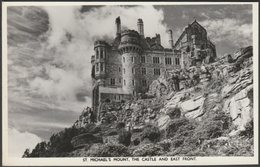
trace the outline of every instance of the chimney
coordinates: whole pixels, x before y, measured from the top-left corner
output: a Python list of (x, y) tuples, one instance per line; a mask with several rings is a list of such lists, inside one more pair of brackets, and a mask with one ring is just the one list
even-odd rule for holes
[(116, 37), (121, 36), (121, 22), (120, 17), (121, 16), (117, 17), (115, 21), (116, 27)]
[(142, 19), (139, 18), (137, 24), (138, 32), (140, 35), (140, 36), (144, 37), (144, 28)]
[(156, 34), (156, 43), (161, 45), (161, 41), (160, 34)]
[(170, 30), (172, 29), (168, 30), (169, 38), (169, 47), (172, 48), (173, 48), (173, 41), (172, 30)]

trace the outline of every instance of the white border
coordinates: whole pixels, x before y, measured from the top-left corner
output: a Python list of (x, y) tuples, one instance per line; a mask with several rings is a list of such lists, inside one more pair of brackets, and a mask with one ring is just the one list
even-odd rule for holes
[[(49, 165), (56, 166), (74, 166), (72, 165), (96, 166), (115, 165), (113, 166), (124, 165), (134, 166), (139, 165), (207, 165), (224, 165), (247, 164), (257, 164), (258, 162), (258, 120), (258, 52), (259, 54), (258, 47), (258, 19), (259, 15), (258, 10), (258, 2), (189, 2), (3, 2), (2, 5), (2, 74), (2, 112), (3, 116), (2, 121), (2, 132), (3, 136), (2, 145), (3, 146), (2, 153), (3, 165), (12, 166), (45, 166)], [(7, 78), (8, 74), (7, 67), (7, 9), (8, 6), (66, 6), (89, 5), (104, 5), (109, 5), (218, 5), (253, 4), (253, 63), (254, 71), (253, 75), (254, 79), (253, 81), (254, 89), (254, 149), (254, 157), (196, 157), (196, 161), (169, 161), (165, 162), (159, 161), (143, 161), (135, 162), (137, 161), (132, 161), (128, 163), (124, 162), (83, 162), (83, 158), (14, 158), (8, 158), (8, 103)]]

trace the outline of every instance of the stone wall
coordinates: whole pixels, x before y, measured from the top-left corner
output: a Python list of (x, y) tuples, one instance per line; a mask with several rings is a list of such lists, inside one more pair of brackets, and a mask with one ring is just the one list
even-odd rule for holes
[(122, 94), (110, 93), (102, 93), (100, 94), (101, 98), (101, 102), (104, 102), (108, 100), (109, 98), (109, 101), (117, 102), (121, 102), (123, 99), (123, 101), (130, 100), (131, 98), (131, 96), (126, 94)]
[[(149, 85), (160, 76), (154, 74), (154, 69), (160, 69), (160, 74), (163, 74), (166, 70), (170, 70), (180, 68), (180, 65), (176, 65), (175, 58), (177, 57), (171, 51), (167, 52), (161, 51), (145, 51), (142, 56), (145, 56), (145, 63), (142, 63), (140, 68), (144, 68), (146, 69), (146, 73), (145, 75), (141, 74), (140, 78), (147, 81), (147, 86), (142, 86), (141, 90), (142, 90), (143, 93), (147, 92)], [(159, 57), (159, 63), (153, 63), (153, 57)], [(166, 56), (167, 58), (171, 58), (171, 64), (166, 64), (165, 60)]]

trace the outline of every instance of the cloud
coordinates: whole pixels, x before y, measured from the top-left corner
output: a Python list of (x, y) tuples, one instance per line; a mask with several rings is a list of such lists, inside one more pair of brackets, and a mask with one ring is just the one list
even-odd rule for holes
[(25, 149), (29, 148), (31, 152), (31, 150), (36, 146), (36, 144), (42, 141), (37, 135), (27, 132), (21, 132), (17, 130), (14, 128), (9, 128), (8, 133), (9, 141), (8, 139), (9, 144), (8, 142), (9, 148), (8, 146), (9, 152), (9, 157), (22, 157), (23, 153), (24, 153)]
[(244, 23), (236, 19), (226, 18), (224, 19), (204, 20), (204, 21), (200, 23), (207, 29), (209, 37), (214, 40), (215, 43), (223, 43), (228, 42), (226, 43), (231, 43), (238, 48), (250, 45), (252, 45), (252, 24), (248, 23)]
[[(115, 18), (119, 16), (121, 17), (122, 27), (126, 27), (129, 29), (137, 29), (137, 19), (141, 16), (144, 22), (144, 32), (146, 36), (153, 36), (157, 33), (161, 33), (162, 44), (166, 46), (167, 44), (167, 26), (161, 22), (164, 20), (164, 15), (162, 10), (156, 9), (152, 6), (136, 6), (132, 7), (114, 6), (102, 6), (104, 7), (95, 8), (82, 13), (79, 7), (44, 7), (43, 9), (48, 13), (49, 21), (49, 29), (46, 35), (47, 40), (44, 46), (45, 55), (49, 56), (51, 61), (47, 62), (41, 66), (45, 72), (45, 77), (38, 76), (29, 81), (30, 88), (36, 93), (46, 97), (67, 100), (73, 99), (82, 101), (86, 98), (78, 98), (78, 94), (90, 95), (91, 87), (91, 66), (90, 59), (93, 54), (94, 42), (95, 40), (104, 38), (109, 39), (115, 38)], [(150, 18), (152, 14), (153, 19)]]
[(76, 72), (71, 70), (64, 71), (66, 70), (63, 70), (65, 69), (53, 67), (55, 66), (46, 65), (45, 67), (44, 65), (45, 72), (48, 77), (47, 79), (41, 77), (37, 77), (33, 79), (30, 83), (31, 88), (36, 91), (35, 93), (46, 95), (46, 98), (51, 98), (54, 96), (58, 98), (58, 100), (68, 99), (72, 99), (76, 95), (74, 94), (77, 90), (77, 89), (84, 86), (83, 81), (78, 77)]

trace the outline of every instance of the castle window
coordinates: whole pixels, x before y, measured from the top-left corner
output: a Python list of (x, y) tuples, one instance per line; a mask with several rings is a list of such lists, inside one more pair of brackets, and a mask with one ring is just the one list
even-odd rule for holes
[(175, 64), (178, 65), (180, 64), (179, 58), (175, 58)]
[(126, 81), (124, 79), (124, 85), (126, 85)]
[(159, 64), (160, 62), (159, 57), (153, 57), (153, 63), (155, 64)]
[(172, 59), (168, 57), (166, 57), (165, 60), (165, 64), (167, 65), (171, 65), (172, 63)]
[(104, 71), (104, 63), (100, 63), (100, 71)]
[(146, 80), (142, 80), (142, 86), (147, 86), (147, 81)]
[(110, 79), (110, 84), (113, 85), (115, 85), (115, 79), (113, 78)]
[(142, 74), (145, 75), (146, 73), (146, 68), (142, 68)]
[(131, 57), (131, 62), (134, 62), (134, 57)]
[(121, 72), (121, 67), (119, 67), (119, 72)]
[(141, 63), (145, 63), (145, 56), (141, 56)]
[(119, 78), (118, 81), (121, 85), (121, 78)]
[(100, 54), (100, 58), (103, 59), (103, 58), (104, 54), (103, 56), (104, 50), (101, 50)]
[(155, 68), (154, 71), (154, 75), (160, 75), (160, 69)]
[(133, 79), (132, 81), (132, 85), (134, 86), (135, 85), (135, 81)]
[(132, 68), (132, 73), (135, 74), (135, 68)]
[(123, 57), (123, 63), (125, 63), (125, 57)]
[(100, 64), (96, 63), (96, 70), (98, 73), (99, 69), (99, 65)]
[(99, 52), (100, 51), (96, 50), (96, 59), (99, 59)]
[(123, 72), (125, 75), (125, 68), (123, 68)]

